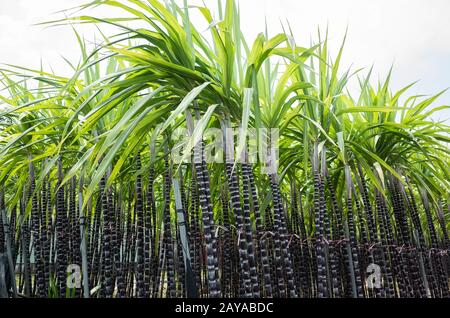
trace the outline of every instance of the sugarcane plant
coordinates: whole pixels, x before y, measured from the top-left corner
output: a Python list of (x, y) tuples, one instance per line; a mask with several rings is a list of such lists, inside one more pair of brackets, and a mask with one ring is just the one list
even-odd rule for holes
[[(450, 223), (450, 178), (449, 125), (432, 119), (434, 113), (450, 107), (434, 105), (441, 93), (431, 97), (405, 95), (412, 84), (394, 93), (390, 88), (391, 73), (376, 85), (372, 85), (371, 71), (340, 70), (345, 39), (335, 59), (329, 55), (328, 37), (319, 32), (317, 43), (305, 48), (297, 45), (291, 31), (270, 37), (266, 28), (250, 45), (240, 29), (240, 8), (234, 0), (218, 1), (216, 17), (208, 7), (153, 0), (96, 0), (77, 8), (83, 11), (108, 6), (122, 10), (123, 16), (103, 18), (70, 12), (65, 19), (43, 23), (53, 25), (97, 24), (113, 26), (118, 32), (92, 47), (75, 31), (81, 54), (78, 64), (67, 61), (73, 69), (73, 76), (65, 77), (40, 69), (35, 70), (11, 65), (0, 69), (0, 297), (145, 298), (175, 297), (312, 298), (441, 298), (450, 297), (450, 242), (448, 234)], [(205, 33), (189, 17), (195, 9), (209, 26)], [(360, 84), (357, 97), (346, 90), (352, 80)]]

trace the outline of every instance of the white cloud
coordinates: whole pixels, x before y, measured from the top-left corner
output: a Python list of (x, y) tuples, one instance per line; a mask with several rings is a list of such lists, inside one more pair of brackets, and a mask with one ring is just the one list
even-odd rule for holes
[[(421, 80), (409, 93), (434, 94), (450, 86), (450, 23), (448, 17), (450, 10), (450, 0), (383, 0), (371, 1), (349, 0), (318, 0), (314, 1), (300, 0), (240, 0), (242, 26), (250, 42), (260, 32), (264, 30), (265, 18), (267, 18), (270, 34), (281, 32), (280, 20), (284, 21), (288, 20), (294, 32), (297, 44), (308, 45), (311, 37), (316, 38), (318, 25), (324, 31), (328, 23), (330, 32), (331, 48), (334, 52), (338, 49), (347, 25), (349, 30), (343, 63), (346, 68), (352, 64), (354, 68), (369, 67), (375, 62), (375, 74), (383, 78), (392, 64), (394, 65), (393, 88), (398, 89), (416, 80)], [(2, 0), (0, 4), (0, 63), (7, 63), (38, 67), (41, 59), (59, 72), (69, 74), (70, 69), (60, 57), (62, 55), (77, 63), (78, 49), (72, 30), (68, 27), (48, 28), (31, 25), (37, 22), (54, 18), (51, 14), (56, 11), (85, 3), (87, 0), (30, 0), (8, 1)], [(92, 40), (92, 28), (84, 27), (80, 30), (87, 38)], [(450, 93), (446, 93), (438, 102), (442, 104), (449, 104)], [(441, 112), (436, 118), (450, 119), (450, 112)], [(217, 0), (204, 0), (208, 6), (216, 6)], [(102, 8), (100, 14), (107, 15), (115, 10)], [(196, 21), (198, 15), (192, 14)], [(199, 5), (203, 2), (196, 0)]]

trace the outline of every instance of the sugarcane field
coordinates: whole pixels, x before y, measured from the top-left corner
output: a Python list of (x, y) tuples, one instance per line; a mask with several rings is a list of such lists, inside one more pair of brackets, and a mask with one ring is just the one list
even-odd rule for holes
[[(333, 34), (339, 39), (337, 49), (330, 49), (332, 23), (309, 34), (296, 34), (283, 16), (275, 22), (282, 26), (282, 33), (272, 33), (266, 22), (255, 37), (244, 36), (246, 28), (260, 26), (247, 19), (242, 0), (84, 0), (55, 18), (51, 12), (32, 27), (45, 36), (49, 29), (68, 29), (73, 36), (63, 40), (76, 46), (76, 59), (59, 57), (71, 72), (69, 76), (52, 67), (53, 58), (31, 67), (4, 60), (3, 51), (18, 55), (12, 45), (1, 48), (0, 60), (0, 298), (429, 298), (450, 298), (450, 96), (445, 89), (426, 96), (415, 92), (413, 76), (399, 88), (393, 81), (395, 66), (378, 76), (369, 65), (343, 65), (355, 23), (344, 33)], [(222, 307), (230, 312), (275, 309), (266, 304), (229, 304)], [(212, 306), (178, 302), (174, 312), (212, 312)], [(80, 30), (89, 27), (96, 36), (95, 43)], [(429, 72), (431, 82), (436, 72)]]

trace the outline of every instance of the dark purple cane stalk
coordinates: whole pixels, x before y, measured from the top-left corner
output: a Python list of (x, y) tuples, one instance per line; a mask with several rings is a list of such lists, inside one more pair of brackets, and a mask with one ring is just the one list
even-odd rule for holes
[(113, 276), (113, 252), (112, 231), (113, 221), (112, 212), (110, 208), (108, 200), (109, 198), (108, 193), (109, 189), (106, 189), (106, 177), (103, 177), (100, 182), (100, 188), (103, 192), (102, 199), (103, 221), (103, 264), (103, 279), (102, 290), (104, 297), (109, 298), (113, 296), (114, 285)]
[(379, 247), (380, 253), (380, 258), (382, 269), (382, 273), (385, 278), (385, 291), (386, 297), (391, 298), (395, 298), (394, 281), (392, 271), (391, 263), (389, 262), (390, 254), (389, 250), (386, 246), (390, 243), (387, 239), (385, 219), (385, 206), (382, 200), (381, 194), (377, 188), (375, 188), (376, 205), (377, 209), (379, 222), (380, 224), (379, 229), (381, 238), (379, 242), (380, 244), (385, 245)]
[(401, 278), (398, 282), (404, 286), (400, 289), (405, 291), (403, 297), (408, 297), (412, 298), (415, 297), (415, 291), (412, 285), (413, 273), (409, 270), (408, 260), (409, 256), (402, 252), (402, 247), (409, 245), (410, 237), (407, 227), (406, 213), (403, 199), (400, 194), (400, 190), (397, 182), (391, 174), (388, 174), (389, 179), (388, 188), (391, 195), (391, 199), (393, 208), (393, 213), (397, 231), (397, 240), (401, 247), (396, 251), (400, 260), (399, 264), (401, 267)]
[[(41, 298), (46, 297), (45, 274), (45, 265), (43, 253), (43, 249), (41, 237), (40, 218), (42, 211), (39, 207), (38, 202), (38, 194), (36, 193), (35, 176), (34, 166), (30, 161), (29, 168), (30, 178), (29, 176), (30, 185), (29, 194), (30, 192), (32, 202), (31, 207), (32, 229), (32, 237), (34, 242), (35, 250), (35, 257), (36, 279), (36, 286), (37, 290), (36, 295)], [(2, 228), (3, 231), (3, 225)]]
[(312, 161), (314, 178), (314, 203), (315, 227), (316, 231), (315, 238), (317, 262), (317, 280), (318, 298), (328, 298), (327, 276), (326, 251), (327, 250), (324, 223), (324, 219), (326, 212), (324, 202), (324, 185), (319, 169), (318, 145), (315, 143)]
[(135, 206), (137, 218), (137, 222), (136, 229), (137, 233), (136, 242), (136, 251), (137, 255), (136, 262), (136, 280), (137, 298), (144, 298), (146, 295), (144, 279), (144, 216), (142, 191), (141, 162), (141, 158), (139, 153), (136, 158), (136, 168), (138, 172), (136, 179), (136, 206)]
[[(351, 252), (351, 261), (349, 260), (353, 268), (354, 275), (350, 274), (350, 275), (354, 276), (354, 279), (356, 287), (356, 297), (360, 298), (364, 297), (363, 289), (362, 284), (360, 272), (359, 262), (357, 250), (357, 243), (355, 231), (353, 209), (353, 200), (352, 191), (353, 185), (350, 172), (350, 168), (347, 164), (345, 167), (345, 176), (347, 192), (347, 215), (348, 229)], [(351, 278), (353, 281), (353, 277)]]
[(284, 218), (284, 214), (278, 182), (277, 175), (271, 173), (270, 178), (274, 209), (274, 239), (275, 251), (276, 269), (278, 284), (279, 297), (283, 298), (288, 297), (293, 298), (297, 297), (296, 289), (294, 281), (292, 265), (290, 258), (290, 254), (287, 248), (288, 243), (286, 225)]
[(430, 259), (432, 263), (432, 266), (435, 270), (436, 281), (437, 281), (439, 285), (438, 292), (436, 297), (441, 298), (448, 298), (449, 296), (448, 279), (438, 251), (439, 249), (439, 244), (436, 231), (432, 217), (430, 204), (427, 193), (421, 188), (420, 192), (427, 220), (428, 230), (430, 238), (431, 244)]
[(165, 162), (165, 170), (163, 187), (164, 197), (164, 234), (163, 243), (166, 257), (167, 269), (167, 279), (168, 283), (167, 290), (167, 297), (174, 298), (176, 297), (175, 274), (174, 251), (174, 245), (171, 232), (170, 200), (171, 182), (170, 169), (169, 162), (166, 155)]
[[(219, 279), (218, 274), (218, 266), (216, 242), (214, 234), (214, 230), (213, 211), (211, 201), (209, 174), (206, 165), (203, 141), (200, 141), (194, 148), (194, 162), (197, 181), (199, 188), (199, 196), (202, 213), (203, 227), (205, 241), (206, 245), (207, 261), (207, 274), (210, 297), (216, 298), (221, 296)], [(188, 120), (193, 123), (192, 119), (189, 112), (186, 112)], [(190, 129), (191, 130), (190, 134), (192, 135), (193, 129)], [(197, 118), (199, 114), (197, 110)], [(192, 124), (188, 124), (193, 128)]]
[(58, 164), (58, 177), (56, 199), (56, 230), (55, 234), (56, 238), (56, 251), (57, 273), (58, 279), (59, 297), (65, 297), (66, 291), (66, 280), (67, 272), (66, 274), (67, 262), (67, 240), (66, 236), (67, 222), (67, 217), (64, 196), (64, 186), (61, 186), (62, 178), (63, 178), (62, 171), (62, 162), (60, 158)]
[(196, 285), (199, 291), (199, 295), (202, 296), (202, 283), (201, 274), (202, 270), (201, 263), (201, 254), (202, 246), (201, 242), (202, 234), (199, 227), (198, 213), (199, 209), (198, 193), (196, 180), (195, 175), (195, 168), (192, 164), (191, 186), (190, 188), (191, 192), (190, 215), (191, 240), (190, 244), (191, 248), (191, 259), (193, 260), (192, 264)]
[(254, 179), (254, 175), (250, 167), (248, 167), (249, 184), (251, 188), (252, 200), (255, 218), (256, 228), (256, 232), (257, 242), (259, 242), (259, 246), (260, 258), (262, 267), (262, 271), (264, 286), (265, 297), (272, 297), (272, 283), (270, 273), (270, 268), (268, 254), (265, 246), (265, 242), (262, 242), (261, 236), (262, 238), (263, 227), (260, 212), (257, 193), (256, 184)]
[(154, 174), (153, 167), (151, 167), (149, 173), (149, 177), (147, 189), (146, 194), (146, 204), (144, 212), (144, 264), (144, 285), (145, 289), (146, 297), (150, 296), (152, 278), (151, 269), (152, 265), (151, 254), (152, 251), (151, 246), (151, 242), (154, 240), (152, 230), (152, 222), (153, 214), (157, 215), (155, 210), (156, 210), (153, 186), (154, 179)]
[(40, 223), (41, 225), (41, 239), (43, 247), (42, 248), (42, 259), (44, 263), (44, 283), (46, 291), (45, 297), (48, 296), (48, 290), (50, 278), (52, 271), (50, 264), (50, 240), (48, 220), (51, 219), (51, 213), (50, 206), (51, 208), (50, 199), (50, 184), (46, 178), (44, 178), (42, 192), (41, 196), (42, 198), (42, 206)]
[(231, 292), (233, 288), (232, 283), (232, 257), (233, 251), (232, 230), (229, 219), (229, 213), (228, 196), (224, 189), (221, 196), (223, 216), (224, 237), (223, 254), (222, 287), (222, 295), (225, 297), (231, 297), (232, 293)]
[(243, 209), (245, 237), (247, 244), (247, 251), (249, 262), (251, 283), (252, 287), (252, 291), (253, 297), (258, 298), (260, 297), (260, 290), (256, 268), (253, 237), (252, 226), (250, 216), (250, 200), (249, 195), (250, 189), (250, 170), (251, 168), (247, 162), (246, 150), (244, 148), (243, 155), (243, 162), (241, 166), (243, 178)]
[(430, 262), (426, 254), (427, 245), (425, 241), (425, 238), (419, 215), (418, 207), (415, 199), (413, 189), (408, 177), (406, 177), (405, 180), (407, 184), (408, 188), (408, 193), (404, 195), (406, 195), (412, 221), (414, 226), (414, 230), (417, 231), (417, 241), (419, 252), (424, 256), (423, 259), (425, 270), (426, 279), (427, 281), (429, 290), (431, 294), (436, 293), (437, 284), (434, 275), (432, 275), (433, 270)]
[(250, 298), (253, 296), (252, 287), (252, 283), (250, 273), (250, 264), (248, 252), (247, 239), (244, 235), (244, 219), (239, 192), (239, 187), (236, 173), (237, 165), (234, 165), (234, 142), (232, 133), (230, 127), (226, 127), (222, 124), (224, 133), (223, 133), (225, 152), (225, 164), (228, 186), (230, 193), (231, 205), (232, 211), (235, 216), (238, 239), (239, 266), (241, 267), (240, 272), (240, 278), (241, 282), (240, 287), (240, 297)]
[[(337, 242), (343, 239), (344, 235), (342, 221), (342, 212), (338, 203), (333, 183), (329, 174), (327, 165), (324, 154), (322, 164), (322, 173), (329, 191), (332, 211), (332, 239)], [(330, 245), (329, 250), (332, 281), (332, 294), (334, 298), (342, 297), (342, 249), (342, 245)]]

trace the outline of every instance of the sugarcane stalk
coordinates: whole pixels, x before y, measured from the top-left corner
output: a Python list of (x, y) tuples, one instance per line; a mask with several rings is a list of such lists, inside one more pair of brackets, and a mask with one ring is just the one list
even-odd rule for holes
[(6, 250), (8, 261), (8, 265), (9, 269), (8, 272), (11, 277), (12, 293), (13, 298), (17, 298), (17, 290), (15, 270), (11, 248), (11, 242), (10, 229), (6, 212), (3, 188), (0, 192), (0, 209), (3, 227), (3, 231), (5, 236), (5, 240)]
[(83, 298), (90, 298), (89, 279), (87, 248), (86, 235), (87, 237), (86, 228), (86, 219), (85, 212), (83, 209), (83, 188), (84, 180), (83, 175), (81, 175), (79, 183), (78, 197), (79, 215), (79, 225), (81, 241), (80, 249), (81, 251), (82, 270), (83, 288)]
[(197, 298), (198, 296), (197, 288), (194, 277), (191, 264), (191, 259), (189, 251), (189, 241), (186, 228), (186, 221), (184, 215), (179, 183), (177, 179), (173, 178), (172, 181), (174, 189), (175, 204), (177, 211), (177, 217), (180, 236), (183, 255), (183, 259), (185, 268), (185, 282), (187, 294), (187, 298)]

